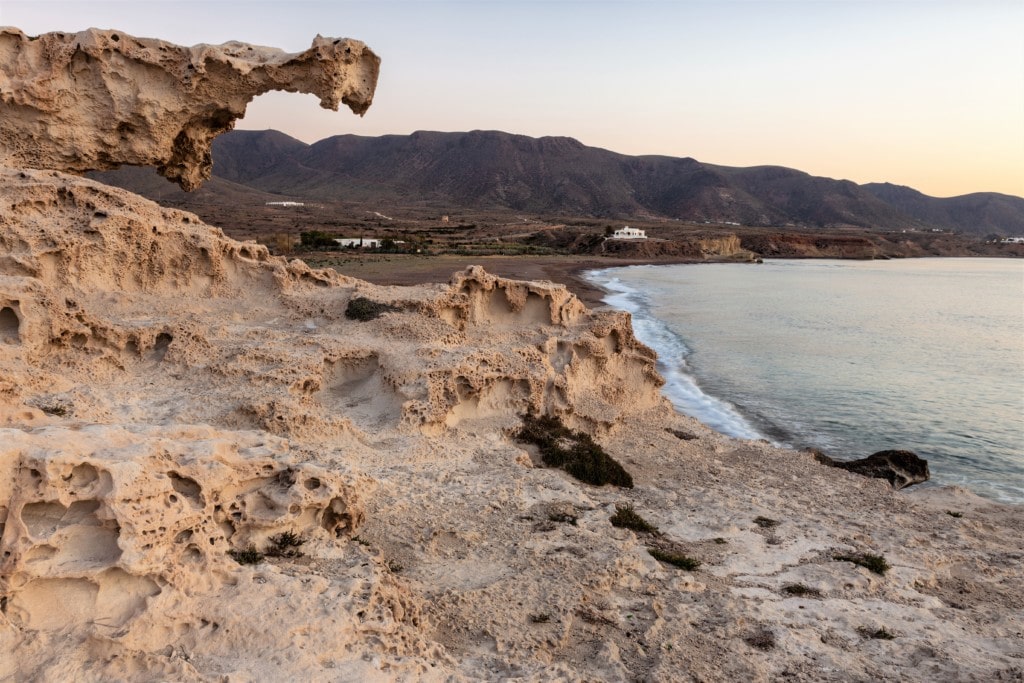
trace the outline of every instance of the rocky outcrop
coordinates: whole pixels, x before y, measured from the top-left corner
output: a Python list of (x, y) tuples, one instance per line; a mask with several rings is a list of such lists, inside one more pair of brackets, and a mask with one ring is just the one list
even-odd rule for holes
[[(660, 403), (654, 353), (634, 339), (627, 313), (588, 310), (563, 286), (545, 282), (518, 282), (495, 277), (476, 266), (454, 276), (450, 284), (417, 290), (379, 287), (270, 255), (262, 245), (232, 241), (189, 214), (164, 208), (120, 190), (57, 172), (0, 170), (0, 199), (10, 210), (0, 216), (0, 355), (9, 370), (0, 379), (0, 399), (40, 396), (37, 405), (64, 404), (79, 417), (90, 419), (124, 410), (115, 400), (84, 396), (82, 386), (107, 386), (128, 392), (136, 419), (152, 420), (169, 405), (133, 383), (177, 366), (182, 391), (205, 393), (207, 400), (187, 403), (191, 421), (263, 429), (282, 436), (333, 437), (347, 431), (372, 432), (380, 427), (400, 425), (437, 434), (467, 421), (497, 421), (507, 428), (526, 410), (561, 414), (573, 426), (610, 427), (625, 414)], [(362, 296), (385, 305), (387, 312), (365, 323), (345, 316), (349, 303)]]
[(308, 50), (297, 54), (238, 42), (184, 47), (154, 39), (136, 38), (119, 31), (90, 29), (76, 33), (55, 32), (32, 37), (10, 27), (0, 29), (0, 164), (77, 173), (116, 168), (122, 164), (156, 166), (161, 174), (190, 191), (210, 177), (212, 166), (210, 146), (216, 136), (231, 129), (253, 98), (271, 90), (311, 93), (320, 98), (321, 107), (337, 110), (341, 103), (360, 115), (371, 105), (378, 74), (379, 58), (359, 40), (316, 37)]
[[(378, 484), (351, 461), (373, 459), (379, 442), (421, 449), (435, 437), (509, 431), (527, 411), (561, 415), (566, 423), (607, 435), (628, 416), (663, 406), (653, 352), (634, 339), (626, 313), (587, 310), (562, 284), (505, 280), (472, 266), (444, 284), (414, 288), (379, 287), (269, 254), (264, 246), (230, 240), (192, 215), (161, 207), (124, 191), (56, 171), (0, 170), (0, 442), (0, 650), (20, 653), (18, 661), (0, 656), (0, 677), (60, 676), (62, 655), (95, 661), (111, 651), (140, 669), (104, 669), (115, 680), (154, 671), (178, 680), (197, 679), (191, 663), (165, 655), (180, 646), (208, 659), (205, 672), (252, 665), (254, 648), (276, 652), (264, 678), (285, 679), (316, 667), (317, 653), (353, 650), (406, 676), (419, 678), (429, 653), (419, 619), (422, 603), (388, 578), (399, 564), (350, 540), (357, 527), (375, 514), (365, 503)], [(231, 558), (230, 552), (265, 549), (284, 532), (302, 539), (304, 558), (275, 560), (251, 571)], [(344, 312), (359, 298), (381, 303), (378, 316), (350, 319)], [(249, 616), (254, 604), (280, 621), (257, 634)], [(295, 651), (285, 633), (310, 632), (309, 650)], [(295, 565), (333, 568), (304, 574)], [(348, 677), (367, 678), (357, 666)], [(45, 664), (47, 651), (63, 654)]]
[(886, 479), (896, 491), (926, 481), (930, 478), (928, 462), (909, 450), (883, 450), (858, 460), (846, 461), (835, 460), (819, 452), (815, 452), (815, 458), (823, 464), (842, 469), (867, 477)]

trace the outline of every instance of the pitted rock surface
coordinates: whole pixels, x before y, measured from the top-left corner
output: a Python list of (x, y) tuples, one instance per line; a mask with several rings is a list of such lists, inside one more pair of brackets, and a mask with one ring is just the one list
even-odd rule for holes
[(363, 114), (371, 104), (378, 77), (380, 59), (359, 40), (316, 37), (308, 51), (293, 53), (239, 42), (185, 47), (150, 38), (137, 38), (116, 30), (90, 29), (76, 33), (58, 32), (29, 37), (16, 28), (2, 27), (0, 37), (0, 165), (59, 170), (75, 173), (116, 168), (122, 164), (156, 166), (161, 174), (189, 191), (200, 186), (212, 174), (211, 142), (217, 135), (232, 129), (253, 98), (273, 89), (316, 94), (322, 107), (335, 110), (344, 103), (356, 114)]

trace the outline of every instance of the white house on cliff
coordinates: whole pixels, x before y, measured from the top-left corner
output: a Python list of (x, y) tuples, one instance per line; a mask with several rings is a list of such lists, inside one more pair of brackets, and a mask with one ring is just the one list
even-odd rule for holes
[(645, 230), (632, 228), (626, 226), (613, 232), (610, 239), (646, 239)]

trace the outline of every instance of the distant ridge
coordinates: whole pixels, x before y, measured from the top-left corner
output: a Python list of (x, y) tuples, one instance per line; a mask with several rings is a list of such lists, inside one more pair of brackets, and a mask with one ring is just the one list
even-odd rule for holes
[[(932, 198), (913, 189), (884, 183), (859, 185), (851, 181), (830, 179), (779, 166), (727, 167), (667, 156), (629, 156), (585, 145), (569, 137), (531, 137), (495, 131), (445, 132), (418, 131), (409, 135), (361, 136), (340, 134), (309, 145), (277, 131), (232, 131), (213, 141), (214, 178), (227, 181), (235, 194), (245, 188), (259, 193), (320, 200), (435, 206), (447, 210), (463, 208), (614, 218), (672, 218), (693, 221), (730, 222), (754, 226), (789, 226), (819, 229), (854, 227), (883, 230), (942, 229), (977, 235), (1024, 235), (1024, 199), (996, 193), (978, 193), (950, 198)], [(138, 170), (102, 174), (104, 180), (150, 196), (153, 186), (140, 180)], [(227, 186), (210, 190), (229, 191)]]

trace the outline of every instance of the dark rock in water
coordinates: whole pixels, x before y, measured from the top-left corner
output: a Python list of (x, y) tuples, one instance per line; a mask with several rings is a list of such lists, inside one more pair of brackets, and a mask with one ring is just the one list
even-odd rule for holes
[(897, 490), (927, 481), (930, 477), (928, 462), (909, 450), (890, 450), (880, 451), (862, 459), (850, 461), (839, 461), (813, 449), (814, 458), (820, 463), (850, 471), (864, 476), (885, 479)]

